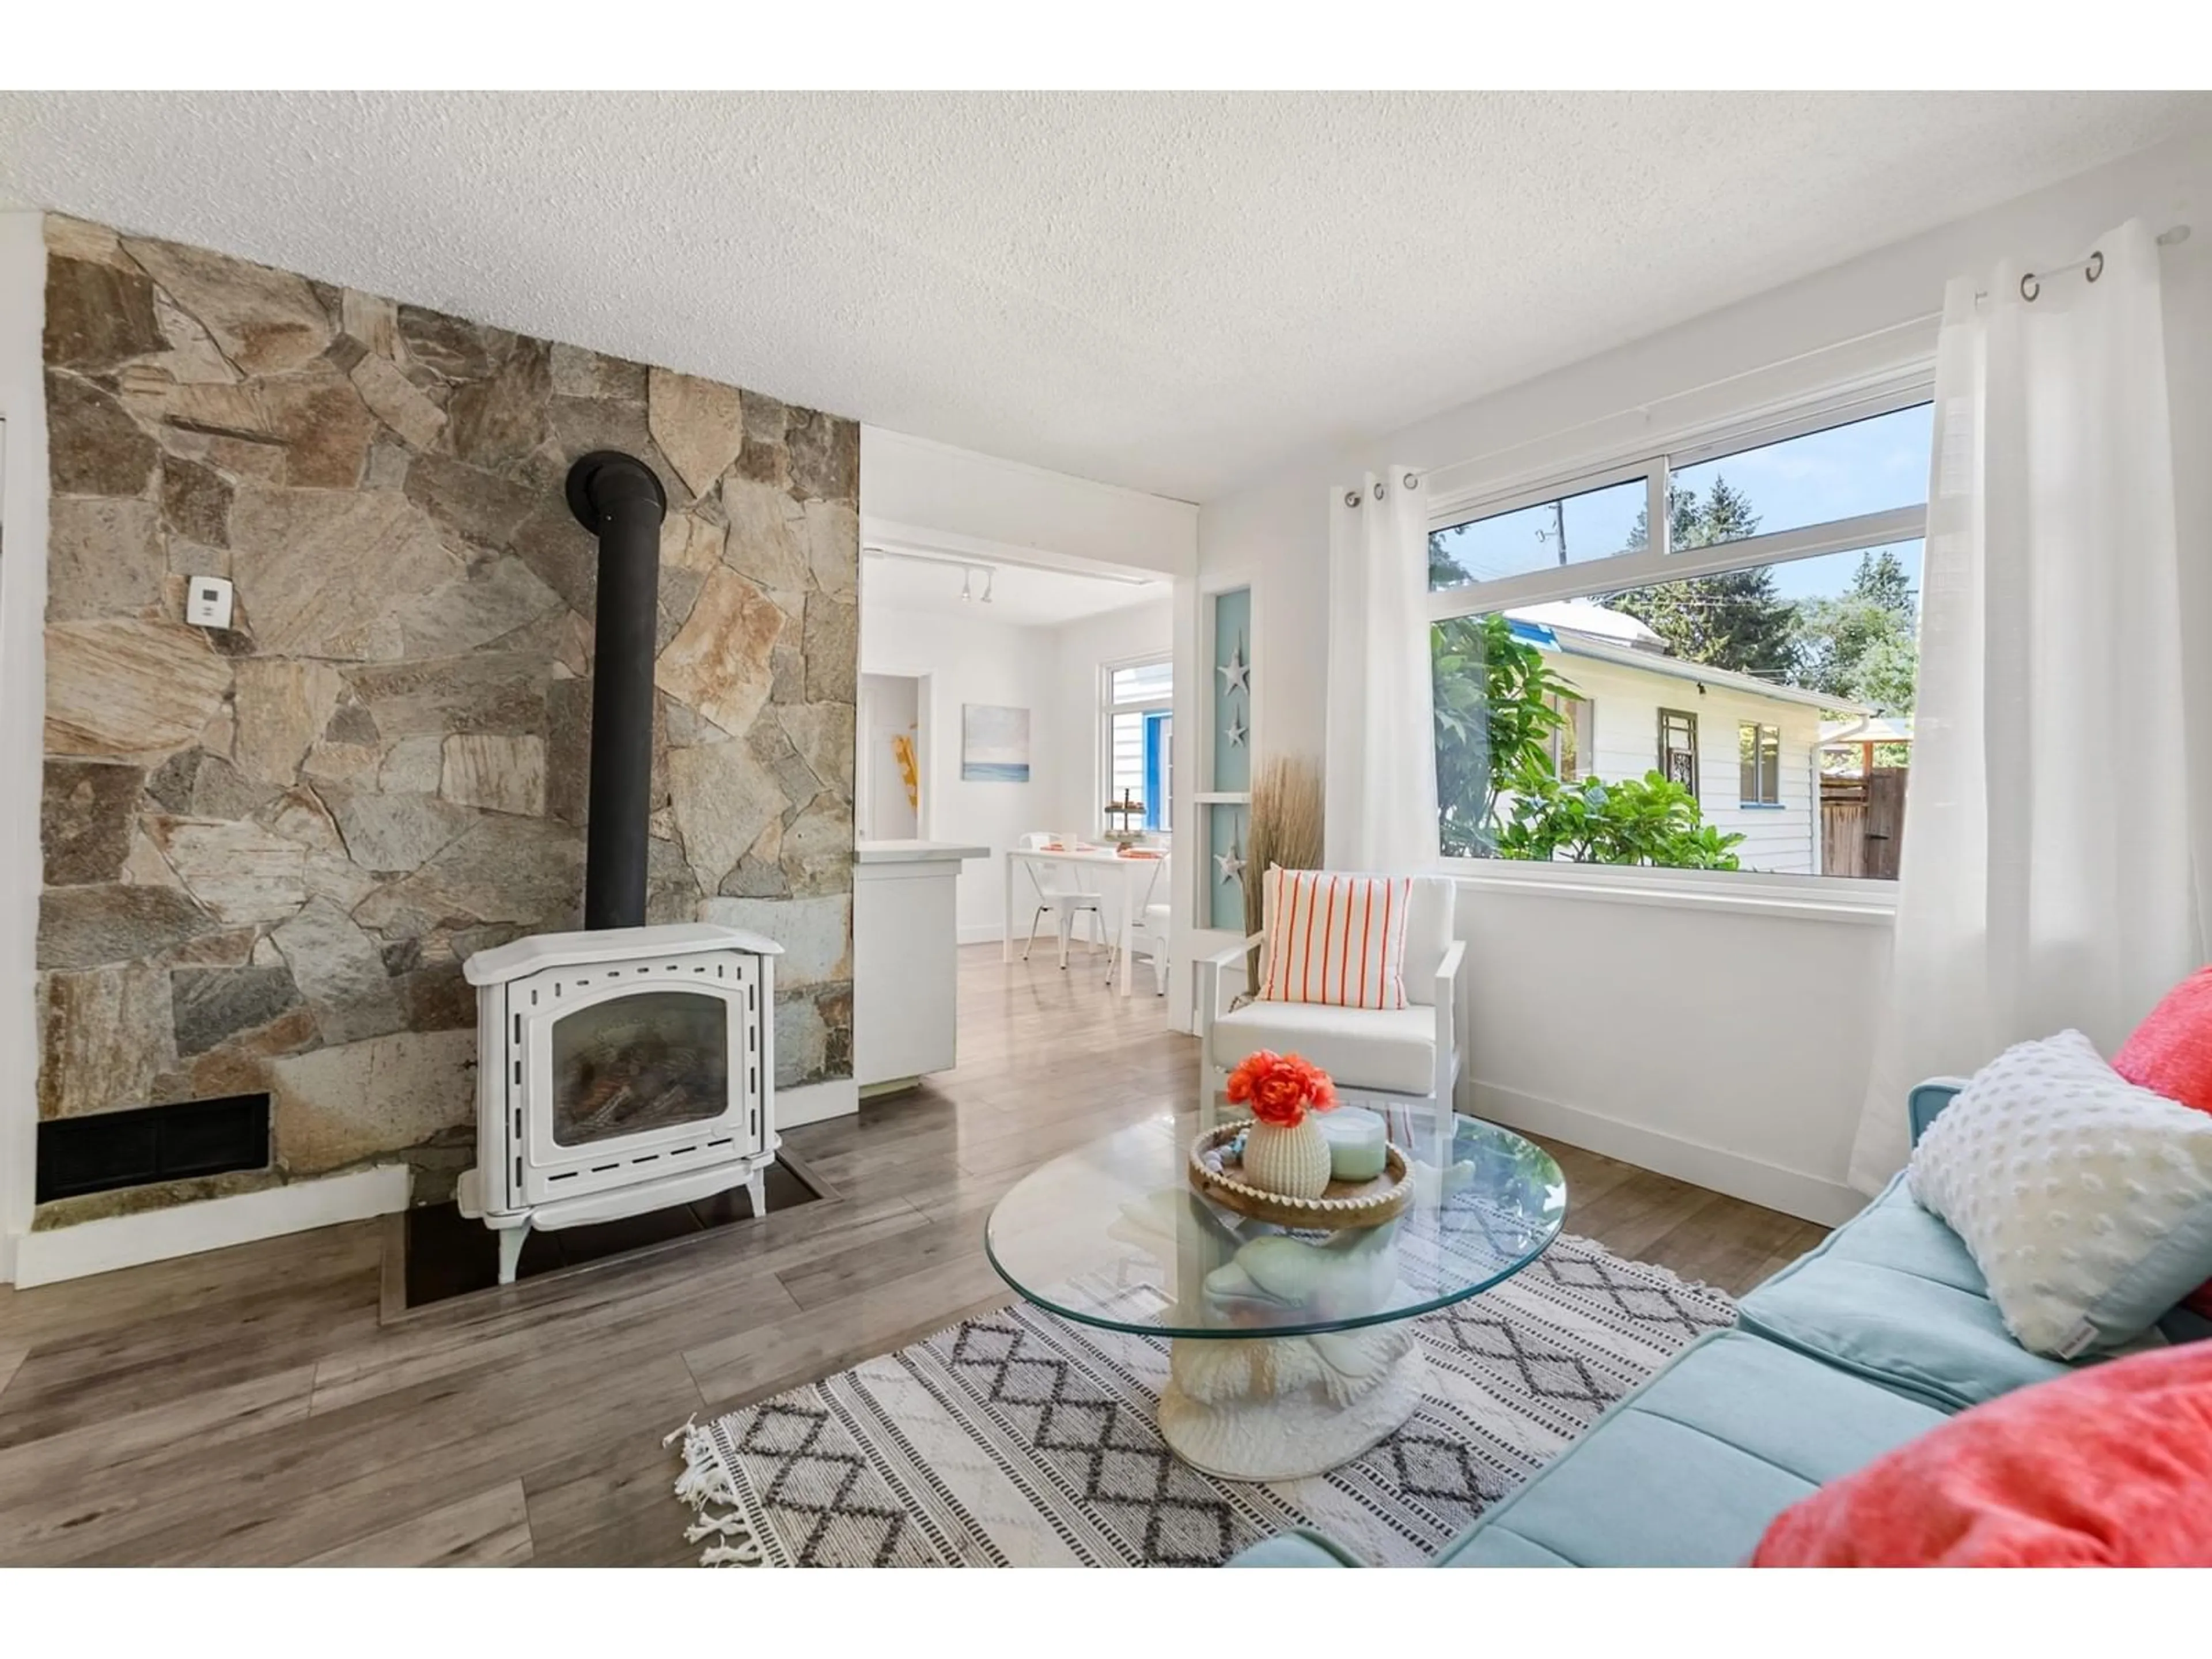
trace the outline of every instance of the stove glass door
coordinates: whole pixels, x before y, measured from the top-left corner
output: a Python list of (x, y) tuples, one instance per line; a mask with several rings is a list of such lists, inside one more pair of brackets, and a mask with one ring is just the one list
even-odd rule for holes
[(551, 1030), (553, 1138), (559, 1146), (570, 1147), (714, 1119), (730, 1107), (729, 1002), (723, 997), (690, 991), (654, 989), (600, 1001), (558, 1018)]

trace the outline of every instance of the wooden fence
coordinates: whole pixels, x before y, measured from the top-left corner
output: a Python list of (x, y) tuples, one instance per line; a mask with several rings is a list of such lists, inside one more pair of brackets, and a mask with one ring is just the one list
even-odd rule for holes
[(1820, 814), (1823, 875), (1894, 879), (1898, 872), (1908, 769), (1876, 767), (1865, 778), (1822, 779)]

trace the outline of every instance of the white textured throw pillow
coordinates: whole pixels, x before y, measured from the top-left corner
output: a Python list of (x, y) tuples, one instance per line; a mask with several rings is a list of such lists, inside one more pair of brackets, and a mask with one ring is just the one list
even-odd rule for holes
[(2070, 1031), (2013, 1047), (1979, 1071), (1924, 1133), (1911, 1158), (1909, 1179), (1913, 1197), (1960, 1234), (1979, 1267), (2006, 1327), (2027, 1349), (2068, 1359), (2133, 1340), (2212, 1273), (2212, 1115), (2181, 1106), (2119, 1078), (2081, 1032)]

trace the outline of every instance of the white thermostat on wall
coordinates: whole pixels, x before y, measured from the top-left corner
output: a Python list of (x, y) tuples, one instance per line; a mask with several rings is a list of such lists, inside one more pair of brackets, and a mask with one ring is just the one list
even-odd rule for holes
[(228, 579), (209, 575), (190, 576), (185, 616), (189, 624), (225, 629), (231, 626), (234, 601), (234, 585)]

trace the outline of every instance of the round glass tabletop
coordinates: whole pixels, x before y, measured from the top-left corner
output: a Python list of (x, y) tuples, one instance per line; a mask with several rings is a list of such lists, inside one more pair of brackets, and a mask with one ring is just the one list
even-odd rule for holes
[(986, 1228), (987, 1253), (1000, 1274), (1027, 1300), (1080, 1323), (1142, 1334), (1189, 1338), (1272, 1338), (1341, 1331), (1409, 1318), (1468, 1297), (1506, 1279), (1540, 1255), (1559, 1231), (1567, 1205), (1565, 1177), (1548, 1152), (1514, 1132), (1474, 1119), (1425, 1113), (1426, 1127), (1402, 1109), (1391, 1112), (1389, 1135), (1413, 1164), (1418, 1194), (1401, 1217), (1379, 1227), (1333, 1233), (1292, 1231), (1251, 1219), (1199, 1196), (1186, 1180), (1187, 1152), (1200, 1126), (1190, 1115), (1164, 1115), (1049, 1161), (1017, 1183), (995, 1206)]

